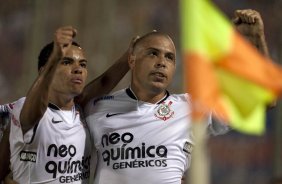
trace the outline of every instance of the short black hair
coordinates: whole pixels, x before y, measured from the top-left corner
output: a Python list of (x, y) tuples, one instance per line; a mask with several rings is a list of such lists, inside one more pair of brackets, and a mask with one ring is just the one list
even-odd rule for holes
[[(54, 42), (51, 42), (44, 46), (40, 52), (39, 56), (38, 57), (38, 71), (39, 71), (41, 67), (45, 66), (45, 65), (47, 62), (53, 50), (54, 44)], [(73, 40), (72, 45), (79, 47), (81, 46), (76, 42), (75, 43)]]

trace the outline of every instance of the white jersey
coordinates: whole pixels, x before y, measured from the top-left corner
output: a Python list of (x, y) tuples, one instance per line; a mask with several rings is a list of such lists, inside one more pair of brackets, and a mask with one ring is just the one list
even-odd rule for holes
[(79, 112), (74, 106), (72, 111), (63, 111), (54, 105), (50, 104), (42, 118), (38, 124), (23, 135), (20, 124), (19, 116), (25, 99), (24, 97), (13, 104), (11, 111), (12, 117), (10, 134), (11, 168), (13, 176), (13, 179), (22, 184), (33, 183), (87, 183), (90, 175), (91, 142), (88, 130), (82, 120)]
[(129, 88), (118, 91), (111, 95), (92, 100), (87, 106), (85, 110), (87, 123), (98, 154), (98, 163), (95, 176), (95, 184), (108, 184), (112, 183), (119, 184), (154, 184), (159, 183), (164, 184), (168, 183), (173, 184), (180, 184), (183, 174), (190, 164), (191, 154), (193, 146), (190, 115), (189, 98), (187, 94), (171, 95), (167, 93), (166, 97), (156, 104), (147, 103), (142, 101), (138, 101), (132, 91)]

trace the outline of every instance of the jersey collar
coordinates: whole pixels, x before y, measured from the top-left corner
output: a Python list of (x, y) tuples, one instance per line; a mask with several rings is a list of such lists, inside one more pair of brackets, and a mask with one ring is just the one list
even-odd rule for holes
[[(48, 107), (54, 110), (61, 110), (58, 106), (50, 102), (48, 103)], [(78, 109), (79, 107), (79, 106), (75, 104), (72, 109)]]
[(56, 110), (60, 110), (60, 108), (54, 104), (53, 103), (49, 103), (48, 106), (50, 108)]
[[(128, 87), (126, 90), (127, 95), (131, 98), (135, 100), (138, 100), (136, 96), (132, 90), (131, 87)], [(166, 95), (158, 102), (155, 104), (160, 104), (166, 100), (170, 95), (168, 91), (166, 89)]]

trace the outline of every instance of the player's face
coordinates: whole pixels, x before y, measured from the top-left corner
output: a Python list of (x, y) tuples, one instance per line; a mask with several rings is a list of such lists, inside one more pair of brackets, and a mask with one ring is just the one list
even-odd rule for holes
[(83, 50), (80, 48), (76, 46), (72, 45), (70, 49), (67, 50), (64, 57), (60, 60), (56, 70), (52, 84), (52, 88), (55, 92), (69, 96), (73, 97), (79, 95), (82, 91), (85, 85), (86, 80), (87, 76), (87, 62), (84, 56)]
[(175, 61), (175, 57), (176, 53), (174, 44), (173, 44), (172, 40), (167, 37), (158, 35), (152, 35), (140, 42), (136, 47), (134, 53), (134, 58), (132, 62), (130, 62), (130, 66), (132, 70), (132, 86), (141, 90), (147, 90), (147, 92), (160, 93), (166, 90), (166, 89), (171, 82), (174, 74), (176, 65)]

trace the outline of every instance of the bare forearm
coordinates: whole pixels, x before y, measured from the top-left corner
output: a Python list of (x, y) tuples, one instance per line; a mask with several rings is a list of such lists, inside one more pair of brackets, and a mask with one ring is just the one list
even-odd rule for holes
[(264, 36), (261, 36), (258, 40), (257, 47), (258, 49), (264, 56), (269, 57), (269, 53), (266, 41)]
[(83, 107), (85, 106), (88, 101), (95, 97), (102, 96), (100, 95), (108, 94), (119, 82), (125, 75), (128, 72), (129, 68), (127, 61), (128, 53), (126, 53), (121, 57), (106, 71), (101, 75), (95, 79), (90, 82), (84, 89), (82, 94), (76, 99), (79, 104)]
[(236, 10), (235, 13), (235, 17), (233, 18), (233, 22), (237, 31), (240, 33), (251, 42), (251, 44), (257, 48), (260, 53), (269, 58), (269, 55), (264, 32), (264, 24), (262, 19), (260, 13), (254, 10), (250, 9), (244, 9), (242, 10)]
[(84, 89), (82, 94), (75, 99), (77, 103), (84, 107), (92, 98), (107, 94), (112, 90), (125, 75), (128, 72), (129, 68), (128, 62), (128, 58), (132, 53), (133, 47), (135, 43), (139, 38), (139, 36), (135, 36), (131, 41), (129, 46), (125, 53), (105, 72), (100, 76), (89, 83)]
[(256, 36), (246, 36), (246, 38), (250, 41), (252, 45), (256, 47), (260, 53), (267, 57), (269, 57), (269, 53), (267, 45), (265, 38), (265, 36), (263, 35), (260, 35)]
[(28, 131), (30, 129), (36, 124), (37, 124), (43, 115), (47, 108), (48, 104), (49, 87), (52, 81), (56, 68), (57, 63), (60, 56), (55, 54), (52, 54), (49, 59), (46, 65), (41, 73), (37, 78), (27, 93), (25, 102), (20, 115), (20, 120), (23, 132), (24, 133)]

